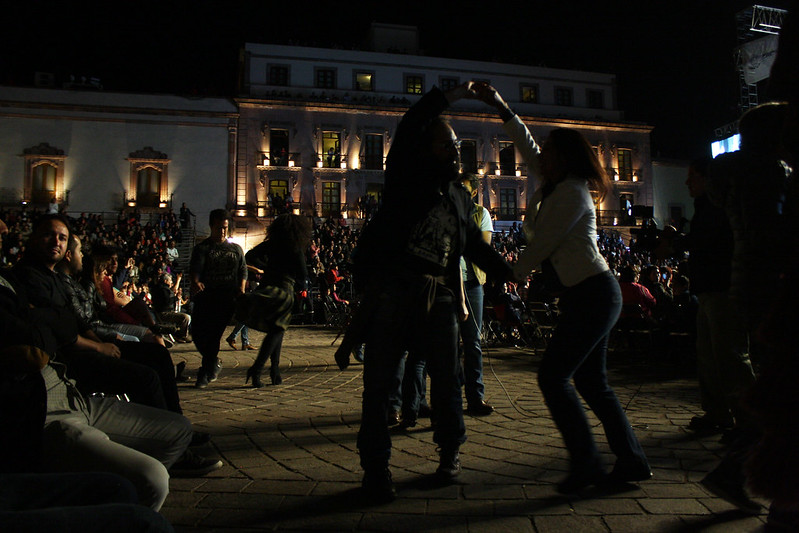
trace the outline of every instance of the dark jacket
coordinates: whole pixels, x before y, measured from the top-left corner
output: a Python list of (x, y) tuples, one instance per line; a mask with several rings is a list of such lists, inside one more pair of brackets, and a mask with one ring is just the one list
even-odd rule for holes
[(163, 281), (159, 281), (150, 289), (153, 310), (158, 313), (171, 312), (175, 311), (177, 296), (172, 291), (172, 289)]
[(692, 293), (697, 294), (708, 292), (720, 292), (728, 290), (730, 285), (731, 265), (733, 253), (733, 235), (724, 209), (711, 203), (706, 194), (694, 200), (694, 215), (690, 225), (690, 233), (685, 237), (684, 246), (689, 253), (688, 261), (689, 269), (688, 276), (690, 280)]
[[(59, 346), (64, 344), (64, 338), (70, 338), (73, 343), (77, 335), (74, 321), (64, 320), (64, 317), (55, 312), (51, 313), (42, 310), (31, 308), (26, 297), (24, 287), (11, 270), (4, 269), (0, 271), (0, 350), (17, 345), (36, 346), (54, 357)], [(56, 327), (57, 331), (53, 331), (52, 327)]]
[(75, 343), (79, 334), (89, 329), (87, 324), (83, 323), (75, 313), (71, 306), (67, 292), (57, 274), (43, 266), (33, 264), (26, 261), (16, 264), (10, 275), (17, 281), (12, 283), (17, 290), (20, 298), (24, 298), (31, 309), (25, 313), (31, 320), (48, 328), (56, 339), (59, 349)]
[[(85, 325), (90, 329), (102, 340), (108, 342), (116, 340), (117, 336), (117, 332), (107, 325), (100, 319), (96, 306), (96, 288), (91, 294), (76, 280), (64, 273), (58, 273), (69, 297), (72, 309), (79, 318), (80, 323)], [(90, 285), (93, 290), (95, 285)]]
[[(471, 197), (461, 185), (454, 181), (442, 181), (441, 169), (418, 155), (427, 151), (422, 145), (425, 130), (447, 107), (448, 103), (443, 93), (435, 87), (408, 110), (398, 126), (392, 146), (386, 161), (385, 186), (382, 207), (363, 231), (354, 260), (359, 273), (392, 275), (396, 273), (444, 276), (449, 284), (459, 277), (459, 259), (462, 254), (493, 277), (502, 278), (510, 276), (511, 268), (491, 246), (483, 241), (481, 231), (469, 214), (472, 206)], [(446, 268), (443, 272), (433, 264), (424, 264), (409, 255), (406, 249), (411, 233), (440, 202), (449, 213), (455, 216), (457, 228)]]
[(734, 244), (731, 275), (730, 297), (746, 314), (751, 325), (759, 321), (769, 308), (779, 289), (780, 277), (787, 267), (791, 240), (787, 230), (787, 220), (785, 215), (786, 199), (789, 183), (785, 169), (775, 157), (739, 151), (718, 156), (709, 167), (709, 198), (725, 210), (733, 233)]

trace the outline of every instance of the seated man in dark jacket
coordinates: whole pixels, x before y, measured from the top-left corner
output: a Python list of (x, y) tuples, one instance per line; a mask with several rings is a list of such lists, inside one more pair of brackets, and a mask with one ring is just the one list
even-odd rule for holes
[(34, 225), (23, 260), (14, 267), (13, 272), (32, 307), (34, 318), (57, 315), (63, 319), (56, 336), (59, 360), (69, 365), (78, 382), (78, 386), (86, 393), (99, 392), (111, 394), (128, 394), (134, 402), (159, 408), (167, 408), (157, 373), (149, 367), (137, 363), (121, 360), (121, 349), (113, 343), (101, 341), (74, 311), (63, 282), (54, 268), (66, 255), (70, 232), (65, 220), (57, 216), (42, 216)]
[[(135, 403), (176, 412), (181, 412), (171, 359), (167, 350), (157, 344), (145, 343), (103, 342), (73, 309), (67, 290), (55, 267), (66, 255), (71, 232), (64, 218), (57, 215), (44, 215), (34, 223), (25, 258), (12, 271), (16, 291), (23, 294), (31, 308), (29, 313), (35, 323), (41, 323), (53, 331), (52, 340), (45, 350), (55, 356), (57, 361), (68, 365), (79, 389), (85, 394), (100, 392), (113, 395), (127, 394)], [(173, 474), (190, 475), (201, 475), (221, 467), (221, 461), (208, 459), (187, 452), (178, 464), (173, 467)]]
[(53, 360), (64, 338), (69, 337), (70, 324), (63, 318), (29, 306), (21, 285), (11, 272), (0, 272), (0, 360), (5, 371), (34, 375), (41, 372), (46, 393), (44, 428), (42, 437), (39, 470), (46, 472), (81, 472), (104, 471), (117, 473), (130, 480), (136, 488), (141, 503), (158, 510), (167, 496), (169, 476), (167, 472), (183, 455), (192, 438), (191, 424), (182, 415), (133, 403), (123, 402), (110, 397), (85, 398), (66, 376), (66, 366)]

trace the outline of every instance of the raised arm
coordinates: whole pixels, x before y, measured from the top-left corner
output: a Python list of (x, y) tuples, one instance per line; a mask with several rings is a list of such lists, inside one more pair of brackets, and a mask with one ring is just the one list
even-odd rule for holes
[(513, 141), (515, 146), (528, 166), (529, 175), (537, 179), (540, 179), (540, 156), (541, 150), (525, 125), (511, 109), (496, 89), (486, 83), (473, 83), (474, 92), (479, 100), (496, 109), (504, 125), (505, 130)]

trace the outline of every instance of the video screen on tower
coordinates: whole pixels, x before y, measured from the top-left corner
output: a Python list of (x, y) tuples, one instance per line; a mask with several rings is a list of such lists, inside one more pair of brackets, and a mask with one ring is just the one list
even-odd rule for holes
[(718, 141), (712, 142), (711, 147), (712, 157), (714, 158), (723, 153), (738, 151), (740, 148), (740, 134), (736, 134)]

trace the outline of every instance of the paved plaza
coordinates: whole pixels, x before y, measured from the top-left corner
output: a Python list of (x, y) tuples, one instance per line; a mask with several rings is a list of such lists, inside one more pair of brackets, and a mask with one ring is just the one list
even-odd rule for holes
[[(766, 515), (748, 516), (708, 492), (698, 482), (725, 451), (717, 435), (699, 439), (684, 429), (691, 417), (700, 413), (697, 386), (690, 372), (678, 372), (673, 364), (647, 356), (610, 355), (610, 379), (650, 459), (655, 478), (610, 494), (592, 488), (570, 498), (557, 494), (554, 483), (564, 477), (568, 467), (566, 452), (541, 397), (535, 378), (540, 358), (530, 349), (504, 348), (488, 349), (485, 358), (486, 397), (497, 410), (488, 417), (466, 417), (468, 440), (461, 448), (463, 471), (456, 484), (441, 487), (432, 480), (439, 460), (427, 418), (408, 432), (395, 431), (391, 466), (399, 497), (394, 502), (376, 506), (365, 505), (360, 490), (361, 475), (355, 441), (359, 423), (363, 366), (357, 363), (340, 372), (333, 359), (335, 331), (318, 327), (292, 326), (287, 333), (282, 353), (283, 385), (253, 389), (244, 385), (245, 373), (255, 356), (255, 351), (234, 351), (224, 343), (220, 356), (224, 367), (220, 379), (201, 391), (193, 387), (193, 379), (180, 387), (185, 414), (198, 428), (214, 435), (206, 454), (219, 454), (226, 466), (204, 478), (171, 480), (171, 492), (162, 511), (178, 531), (338, 531), (449, 532), (632, 532), (717, 531), (727, 533), (761, 531)], [(174, 363), (185, 361), (192, 379), (201, 359), (191, 343), (173, 348)], [(614, 461), (597, 421), (593, 419), (596, 437), (610, 467)], [(251, 331), (251, 343), (259, 346), (263, 334)]]

